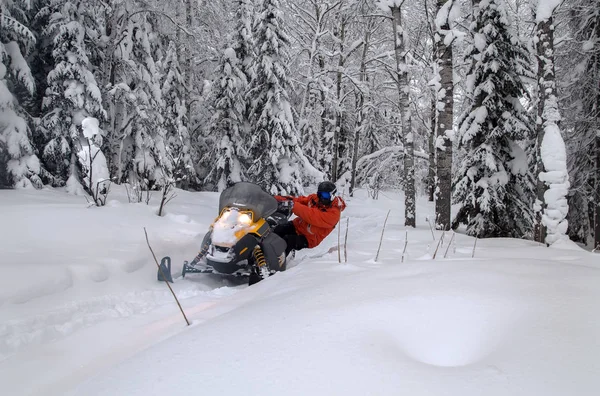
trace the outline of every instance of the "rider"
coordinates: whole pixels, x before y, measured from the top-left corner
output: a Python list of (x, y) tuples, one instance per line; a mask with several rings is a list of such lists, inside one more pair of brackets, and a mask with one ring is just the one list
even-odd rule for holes
[(337, 187), (332, 181), (323, 181), (318, 185), (317, 193), (306, 196), (291, 197), (289, 196), (274, 196), (284, 206), (286, 202), (292, 206), (292, 211), (297, 217), (291, 221), (277, 226), (273, 231), (287, 242), (286, 256), (293, 250), (298, 250), (306, 248), (312, 248), (318, 246), (326, 236), (330, 234), (340, 220), (341, 213), (346, 207), (344, 200), (340, 197), (336, 197)]

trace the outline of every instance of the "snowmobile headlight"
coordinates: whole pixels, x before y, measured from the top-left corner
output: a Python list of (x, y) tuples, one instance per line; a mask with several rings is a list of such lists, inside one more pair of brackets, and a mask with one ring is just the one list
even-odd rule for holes
[(245, 213), (242, 213), (238, 218), (239, 222), (246, 226), (251, 224), (252, 222), (252, 218), (249, 214)]

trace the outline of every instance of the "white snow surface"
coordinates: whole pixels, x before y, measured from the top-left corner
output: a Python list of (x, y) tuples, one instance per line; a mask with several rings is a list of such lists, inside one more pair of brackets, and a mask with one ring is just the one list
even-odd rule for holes
[[(84, 198), (56, 190), (0, 190), (0, 256), (3, 275), (0, 282), (0, 382), (6, 395), (243, 395), (366, 395), (430, 395), (596, 395), (600, 385), (600, 287), (600, 259), (566, 239), (549, 247), (520, 239), (479, 239), (472, 259), (474, 239), (461, 234), (445, 233), (435, 259), (433, 255), (443, 233), (431, 230), (424, 219), (435, 216), (432, 203), (418, 201), (417, 229), (405, 229), (401, 194), (383, 191), (375, 202), (360, 189), (354, 198), (346, 198), (348, 205), (341, 219), (342, 242), (349, 218), (347, 261), (338, 262), (337, 229), (317, 248), (299, 251), (287, 270), (253, 286), (213, 276), (196, 274), (174, 280), (173, 288), (193, 325), (187, 327), (165, 285), (156, 281), (156, 267), (145, 242), (143, 226), (159, 259), (170, 254), (176, 276), (183, 260), (193, 258), (209, 225), (217, 214), (218, 194), (179, 191), (162, 218), (155, 215), (158, 195), (148, 205), (127, 203), (125, 189), (114, 185), (106, 208), (88, 207)], [(374, 262), (383, 222), (391, 208), (378, 261)], [(401, 261), (406, 235), (408, 242), (405, 260)]]
[(405, 0), (376, 0), (376, 5), (381, 11), (386, 12), (390, 12), (391, 8), (395, 7), (399, 7), (403, 5), (404, 1)]
[(551, 17), (555, 10), (564, 0), (538, 0), (536, 12), (536, 24), (547, 20)]

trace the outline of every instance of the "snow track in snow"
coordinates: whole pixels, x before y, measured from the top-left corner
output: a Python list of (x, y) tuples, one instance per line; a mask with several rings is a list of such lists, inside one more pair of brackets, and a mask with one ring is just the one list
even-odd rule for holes
[[(110, 319), (125, 318), (140, 314), (144, 314), (162, 306), (175, 304), (172, 296), (166, 287), (158, 289), (100, 296), (85, 300), (77, 300), (47, 312), (29, 317), (9, 320), (0, 324), (0, 361), (26, 347), (52, 342), (70, 335), (78, 330)], [(191, 281), (182, 281), (174, 288), (180, 301), (203, 295), (211, 300), (237, 292), (234, 288), (226, 287), (217, 287), (212, 291), (209, 285)]]

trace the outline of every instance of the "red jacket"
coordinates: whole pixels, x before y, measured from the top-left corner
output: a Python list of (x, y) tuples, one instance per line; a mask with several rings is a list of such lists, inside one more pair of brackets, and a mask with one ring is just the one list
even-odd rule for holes
[[(293, 197), (294, 204), (293, 208), (293, 212), (297, 217), (292, 220), (297, 233), (306, 237), (308, 242), (308, 247), (311, 248), (318, 246), (326, 236), (330, 234), (336, 226), (340, 219), (341, 213), (347, 206), (341, 197), (335, 197), (330, 206), (321, 205), (316, 194), (312, 194), (308, 196)], [(287, 200), (289, 197), (274, 196), (279, 201)]]

